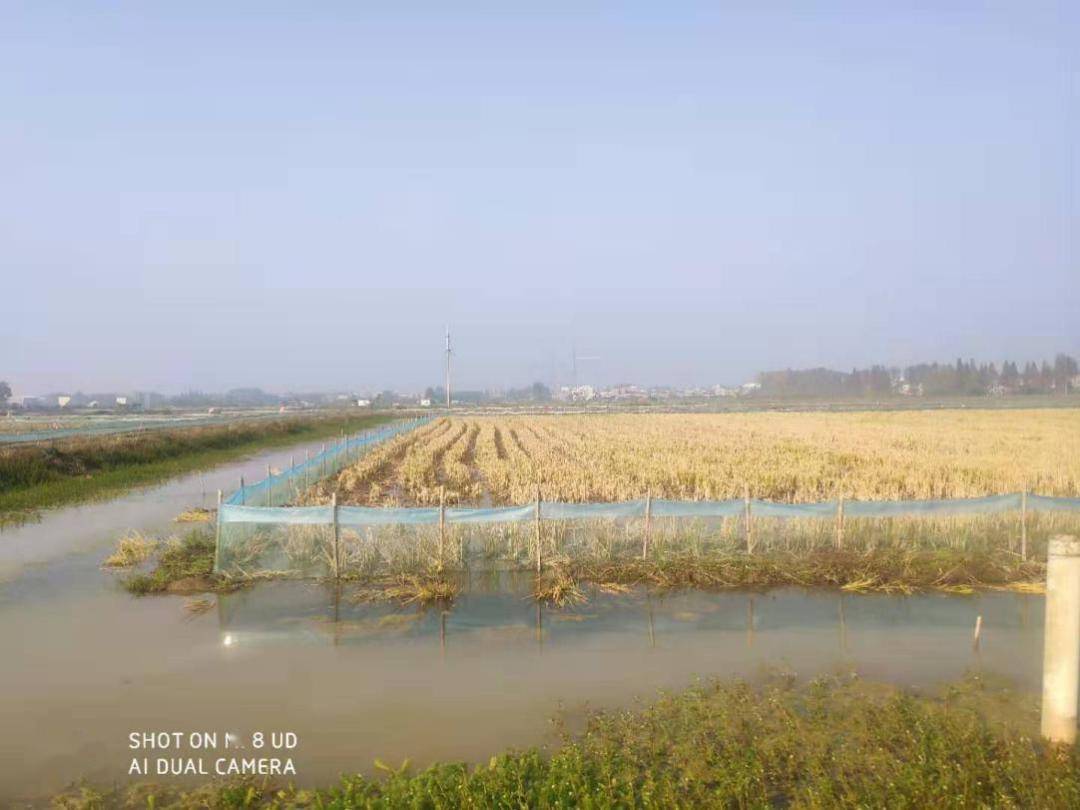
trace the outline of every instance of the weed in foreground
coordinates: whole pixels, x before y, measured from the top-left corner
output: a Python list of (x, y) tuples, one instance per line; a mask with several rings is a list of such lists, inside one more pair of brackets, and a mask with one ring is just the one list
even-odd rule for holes
[(101, 793), (83, 786), (55, 798), (54, 806), (68, 810), (104, 807), (202, 808), (209, 807), (391, 808), (396, 807), (741, 807), (745, 808), (904, 807), (1015, 807), (1068, 808), (1080, 806), (1080, 748), (1049, 746), (1037, 740), (1037, 713), (1032, 702), (972, 677), (935, 698), (853, 679), (827, 678), (804, 684), (779, 676), (757, 687), (738, 681), (715, 681), (663, 696), (645, 708), (593, 714), (581, 736), (566, 734), (555, 750), (510, 751), (492, 757), (487, 764), (443, 763), (415, 773), (408, 766), (379, 768), (380, 776), (345, 775), (337, 785), (307, 790), (252, 780), (210, 783), (197, 788), (143, 785)]

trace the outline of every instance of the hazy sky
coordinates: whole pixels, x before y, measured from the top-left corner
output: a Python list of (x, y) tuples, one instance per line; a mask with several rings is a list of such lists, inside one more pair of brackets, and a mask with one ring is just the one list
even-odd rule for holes
[(21, 394), (57, 389), (382, 388), (415, 388), (441, 380), (443, 324), (452, 324), (460, 386), (483, 387), (566, 378), (571, 346), (601, 359), (582, 364), (581, 381), (698, 384), (741, 382), (761, 368), (908, 362), (925, 359), (1040, 359), (1061, 350), (1080, 353), (1080, 268), (1077, 255), (1077, 61), (1080, 19), (1075, 3), (937, 4), (876, 4), (656, 3), (641, 4), (515, 3), (59, 3), (0, 1), (0, 374)]

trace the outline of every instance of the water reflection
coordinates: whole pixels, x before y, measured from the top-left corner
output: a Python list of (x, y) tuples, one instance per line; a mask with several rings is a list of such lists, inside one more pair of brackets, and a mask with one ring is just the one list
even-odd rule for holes
[[(218, 598), (219, 631), (223, 644), (242, 645), (313, 643), (381, 648), (431, 646), (443, 661), (457, 652), (510, 645), (519, 648), (531, 637), (536, 653), (585, 645), (675, 651), (687, 643), (717, 645), (726, 655), (751, 661), (783, 660), (797, 666), (801, 660), (829, 657), (844, 665), (872, 667), (907, 650), (919, 654), (907, 657), (902, 670), (920, 682), (962, 673), (966, 666), (985, 665), (983, 645), (987, 634), (994, 636), (988, 661), (1029, 685), (1036, 684), (1041, 629), (1030, 622), (1031, 602), (1042, 598), (1027, 594), (994, 593), (968, 597), (928, 594), (913, 596), (836, 594), (822, 591), (791, 589), (760, 593), (711, 593), (692, 591), (658, 594), (643, 590), (615, 594), (594, 590), (585, 604), (563, 607), (537, 603), (530, 598), (530, 575), (496, 570), (467, 577), (462, 595), (450, 606), (430, 608), (369, 601), (361, 590), (346, 584), (275, 582)], [(972, 628), (977, 622), (980, 629), (972, 641)]]
[[(300, 734), (299, 783), (327, 783), (344, 771), (369, 770), (375, 758), (424, 764), (436, 759), (485, 762), (495, 751), (550, 742), (550, 717), (561, 708), (579, 718), (583, 707), (621, 706), (707, 677), (756, 677), (763, 669), (780, 667), (805, 678), (839, 670), (906, 685), (925, 686), (956, 679), (975, 666), (1035, 692), (1041, 667), (1041, 596), (995, 593), (970, 597), (847, 595), (821, 591), (625, 593), (589, 592), (587, 602), (569, 607), (538, 605), (531, 598), (531, 576), (499, 571), (473, 574), (460, 598), (447, 609), (372, 603), (347, 583), (273, 582), (216, 598), (216, 611), (189, 618), (182, 597), (133, 601), (119, 591), (39, 603), (0, 625), (0, 648), (16, 650), (1, 666), (0, 712), (6, 731), (0, 739), (0, 806), (14, 796), (44, 795), (81, 776), (107, 782), (124, 779), (126, 733), (146, 727), (179, 730), (218, 728), (240, 732), (272, 726)], [(979, 647), (973, 650), (972, 631), (977, 616), (983, 616)], [(71, 717), (83, 718), (73, 733)]]

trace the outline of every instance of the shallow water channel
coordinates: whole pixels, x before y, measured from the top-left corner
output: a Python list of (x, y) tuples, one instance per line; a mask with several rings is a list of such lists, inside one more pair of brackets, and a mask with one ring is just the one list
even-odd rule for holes
[[(702, 676), (756, 676), (776, 666), (806, 677), (837, 670), (908, 685), (932, 686), (975, 669), (1009, 678), (1023, 689), (1036, 690), (1041, 667), (1043, 597), (1005, 593), (974, 596), (859, 596), (793, 589), (756, 593), (590, 594), (589, 602), (570, 608), (539, 607), (527, 597), (529, 578), (510, 573), (473, 572), (451, 611), (358, 602), (352, 589), (310, 582), (273, 582), (211, 599), (206, 612), (191, 616), (181, 596), (131, 598), (99, 566), (117, 535), (130, 528), (160, 533), (181, 509), (209, 501), (242, 473), (255, 479), (268, 462), (279, 467), (301, 448), (267, 454), (102, 503), (60, 510), (0, 536), (0, 804), (45, 796), (82, 777), (101, 784), (128, 780), (130, 731), (233, 732), (248, 740), (252, 732), (295, 732), (299, 742), (291, 752), (299, 783), (327, 783), (342, 771), (370, 771), (375, 757), (391, 763), (457, 759), (482, 761), (505, 748), (553, 742), (551, 719), (561, 708), (572, 727), (587, 707), (624, 706)], [(984, 617), (979, 649), (971, 641), (977, 615)], [(192, 754), (150, 751), (150, 758)]]

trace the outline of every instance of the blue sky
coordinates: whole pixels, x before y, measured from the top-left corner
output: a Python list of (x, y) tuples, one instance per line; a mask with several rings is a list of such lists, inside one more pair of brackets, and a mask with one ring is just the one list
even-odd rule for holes
[(461, 385), (479, 387), (565, 380), (571, 344), (600, 359), (583, 368), (587, 381), (695, 384), (743, 381), (762, 368), (966, 358), (1027, 360), (1080, 349), (1080, 273), (1076, 250), (1078, 13), (1069, 3), (949, 4), (946, 10), (885, 4), (581, 4), (7, 3), (0, 4), (0, 297), (0, 373), (22, 394), (54, 389), (419, 387), (439, 380), (443, 324), (453, 327)]

